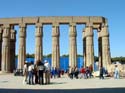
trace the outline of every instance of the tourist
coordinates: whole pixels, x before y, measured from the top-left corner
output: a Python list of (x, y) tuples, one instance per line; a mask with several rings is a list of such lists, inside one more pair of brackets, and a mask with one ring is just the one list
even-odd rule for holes
[(48, 61), (46, 59), (44, 64), (45, 68), (45, 84), (49, 84), (50, 82), (50, 65)]
[(28, 68), (28, 72), (29, 82), (28, 81), (29, 85), (33, 85), (34, 84), (33, 79), (33, 75), (34, 67), (33, 62), (31, 62)]
[(82, 66), (80, 70), (80, 78), (82, 78), (86, 79), (85, 68)]
[(100, 70), (100, 79), (104, 79), (104, 75), (103, 77), (104, 71), (104, 69), (101, 65)]
[(117, 65), (115, 65), (114, 73), (114, 77), (115, 79), (119, 79), (119, 69)]
[(23, 84), (26, 84), (27, 83), (28, 71), (28, 66), (27, 61), (24, 62), (23, 73), (24, 79), (23, 80)]
[(75, 67), (74, 71), (74, 75), (77, 80), (78, 78), (79, 71), (77, 67)]
[(69, 76), (72, 80), (74, 76), (74, 68), (69, 67)]
[(89, 67), (89, 77), (92, 78), (93, 77), (92, 73), (93, 71), (93, 67), (92, 63)]
[(43, 86), (44, 82), (44, 76), (43, 75), (45, 70), (44, 63), (39, 60), (38, 63), (38, 79), (40, 86), (42, 84)]
[(86, 78), (89, 78), (90, 76), (90, 70), (88, 66), (87, 66), (85, 70), (86, 72)]
[(37, 84), (38, 84), (38, 60), (34, 66), (34, 80), (35, 78), (34, 83)]

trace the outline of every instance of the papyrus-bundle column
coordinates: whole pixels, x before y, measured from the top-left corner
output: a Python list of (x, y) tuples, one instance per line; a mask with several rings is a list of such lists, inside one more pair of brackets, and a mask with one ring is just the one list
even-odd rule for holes
[(0, 27), (0, 71), (1, 69), (1, 65), (2, 57), (1, 59), (2, 55), (2, 27)]
[(86, 67), (86, 41), (85, 32), (85, 28), (84, 31), (82, 33), (83, 45), (83, 55), (84, 63), (84, 67)]
[(35, 62), (38, 60), (42, 61), (43, 53), (43, 46), (42, 42), (43, 34), (43, 29), (42, 24), (38, 23), (36, 25), (35, 38)]
[(102, 40), (102, 59), (103, 67), (106, 69), (108, 69), (108, 67), (111, 63), (111, 58), (110, 51), (109, 38), (108, 26), (107, 25), (103, 25), (105, 26), (102, 26), (101, 32)]
[(27, 25), (23, 24), (18, 25), (20, 26), (20, 27), (19, 31), (20, 29), (19, 34), (19, 46), (18, 59), (18, 69), (23, 69), (23, 67), (26, 57), (26, 26)]
[(16, 70), (15, 65), (15, 53), (16, 45), (15, 47), (16, 43), (16, 31), (14, 30), (14, 26), (11, 26), (10, 33), (10, 69), (12, 73), (15, 68)]
[(2, 49), (2, 72), (10, 72), (10, 28), (9, 24), (5, 24), (3, 30), (3, 36)]
[(76, 67), (77, 65), (77, 47), (76, 38), (77, 34), (76, 29), (76, 24), (74, 23), (70, 23), (69, 32), (69, 66), (72, 67)]
[(86, 66), (88, 66), (93, 65), (94, 61), (94, 53), (93, 40), (93, 30), (92, 26), (86, 26), (85, 31), (85, 38), (86, 42), (85, 40), (86, 44), (85, 42), (86, 47), (85, 45), (86, 49), (85, 52), (86, 50), (85, 54), (86, 52), (85, 57), (86, 61), (85, 59), (86, 64), (85, 62)]
[(99, 70), (101, 66), (102, 68), (102, 41), (101, 32), (99, 28), (98, 31), (98, 58), (99, 60), (98, 62)]
[(60, 66), (60, 50), (59, 37), (60, 37), (59, 24), (57, 23), (53, 23), (52, 30), (52, 67), (56, 67), (59, 68)]

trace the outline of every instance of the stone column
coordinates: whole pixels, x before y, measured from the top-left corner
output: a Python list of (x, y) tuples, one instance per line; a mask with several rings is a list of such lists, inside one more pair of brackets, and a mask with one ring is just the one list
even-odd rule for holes
[(16, 42), (16, 31), (14, 30), (14, 26), (11, 26), (10, 33), (10, 55), (11, 53), (10, 58), (10, 68), (11, 72), (14, 72), (12, 71), (16, 69), (15, 66), (15, 56)]
[(86, 42), (85, 31), (83, 31), (83, 36), (82, 34), (83, 38), (83, 55), (84, 63), (84, 67), (86, 67)]
[(60, 37), (59, 24), (58, 23), (54, 23), (52, 27), (52, 67), (55, 67), (60, 68), (60, 50), (59, 37)]
[(2, 49), (2, 72), (10, 72), (10, 28), (9, 24), (5, 24), (4, 27), (3, 32), (3, 36)]
[(26, 57), (26, 25), (24, 24), (20, 24), (19, 38), (19, 46), (18, 59), (18, 69), (23, 69), (23, 67)]
[(42, 44), (43, 40), (42, 42), (43, 34), (43, 29), (42, 24), (38, 23), (36, 25), (35, 40), (35, 62), (38, 60), (42, 61), (43, 53), (43, 46)]
[(1, 69), (1, 65), (2, 57), (1, 59), (2, 54), (1, 56), (2, 52), (2, 27), (0, 27), (0, 71)]
[(74, 23), (70, 23), (70, 26), (69, 31), (70, 29), (69, 34), (69, 66), (74, 67), (78, 66), (77, 65), (77, 43), (76, 38), (77, 34), (76, 29), (76, 24)]
[(99, 68), (102, 67), (102, 37), (100, 35), (101, 33), (99, 29), (98, 32), (98, 52), (99, 64)]
[(85, 63), (86, 61), (86, 66), (88, 66), (93, 65), (94, 61), (94, 53), (93, 40), (93, 30), (92, 26), (86, 26), (85, 30), (86, 44), (86, 59)]
[(105, 24), (102, 28), (101, 32), (102, 40), (102, 59), (103, 67), (108, 70), (108, 67), (111, 63), (111, 59), (110, 50), (109, 39), (108, 26), (106, 25)]

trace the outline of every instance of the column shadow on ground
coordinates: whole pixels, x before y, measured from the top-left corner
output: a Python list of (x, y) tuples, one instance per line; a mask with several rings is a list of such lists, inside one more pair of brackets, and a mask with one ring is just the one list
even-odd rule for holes
[(0, 93), (107, 93), (105, 92), (110, 93), (125, 93), (125, 88), (103, 88), (89, 89), (6, 89), (0, 88)]

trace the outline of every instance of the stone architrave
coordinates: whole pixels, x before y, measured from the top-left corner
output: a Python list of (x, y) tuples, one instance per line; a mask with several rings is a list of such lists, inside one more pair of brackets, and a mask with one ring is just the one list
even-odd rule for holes
[(15, 64), (15, 54), (16, 40), (16, 31), (14, 30), (14, 26), (11, 26), (10, 33), (10, 55), (11, 53), (10, 58), (10, 68), (11, 72), (14, 72), (12, 71), (16, 69)]
[(42, 41), (43, 35), (43, 29), (42, 24), (38, 23), (36, 25), (35, 38), (35, 62), (38, 60), (42, 61), (43, 53), (43, 46), (42, 42), (44, 41)]
[(102, 59), (103, 67), (108, 70), (109, 65), (111, 64), (111, 60), (110, 51), (109, 39), (108, 26), (104, 25), (101, 30), (102, 42)]
[(60, 37), (59, 24), (57, 23), (53, 23), (52, 30), (52, 67), (54, 67), (59, 68), (60, 66), (60, 50), (59, 37)]
[(3, 32), (3, 36), (2, 49), (2, 66), (1, 71), (4, 72), (8, 72), (6, 73), (10, 72), (10, 28), (9, 24), (5, 24), (4, 27)]
[(76, 29), (76, 24), (74, 23), (70, 23), (69, 34), (69, 66), (73, 68), (77, 66), (77, 43), (76, 38), (77, 34)]
[(85, 60), (86, 64), (85, 62), (86, 66), (88, 66), (93, 65), (94, 61), (94, 51), (93, 47), (94, 49), (93, 44), (93, 31), (91, 30), (93, 30), (92, 26), (86, 26), (85, 31), (86, 45), (85, 43), (86, 47), (86, 50), (85, 48), (86, 52), (86, 62)]
[(23, 24), (18, 25), (20, 26), (20, 27), (19, 31), (20, 29), (19, 34), (19, 46), (18, 59), (18, 69), (23, 69), (24, 64), (26, 57), (26, 26), (27, 25)]

